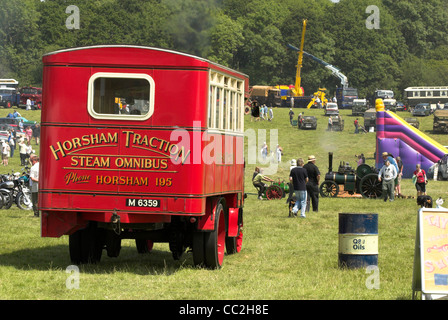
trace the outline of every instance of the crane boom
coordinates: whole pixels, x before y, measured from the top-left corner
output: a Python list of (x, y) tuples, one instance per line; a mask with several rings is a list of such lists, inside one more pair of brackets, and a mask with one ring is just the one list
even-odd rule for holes
[(325, 68), (329, 69), (332, 73), (334, 75), (340, 79), (342, 87), (345, 89), (348, 88), (348, 81), (347, 77), (343, 74), (342, 74), (340, 70), (334, 66), (304, 51), (299, 49), (294, 46), (288, 43), (288, 47), (293, 50), (298, 51), (299, 51), (299, 56), (301, 54), (307, 57), (312, 59), (321, 64), (324, 65)]
[(296, 96), (303, 96), (304, 94), (302, 89), (301, 88), (301, 72), (303, 57), (303, 52), (304, 54), (303, 48), (305, 36), (307, 20), (305, 19), (303, 22), (302, 35), (301, 40), (300, 49), (296, 49), (299, 51), (298, 60), (296, 71), (296, 77), (293, 95)]

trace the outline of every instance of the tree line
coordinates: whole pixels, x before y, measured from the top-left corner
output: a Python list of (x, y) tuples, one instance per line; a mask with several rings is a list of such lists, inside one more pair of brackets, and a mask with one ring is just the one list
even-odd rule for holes
[[(299, 48), (303, 21), (307, 19), (304, 50), (341, 70), (348, 78), (350, 86), (358, 88), (360, 96), (368, 97), (376, 89), (392, 89), (400, 96), (404, 88), (411, 86), (425, 86), (448, 85), (448, 8), (442, 0), (341, 0), (337, 3), (327, 0), (110, 0), (0, 0), (0, 78), (15, 78), (23, 85), (42, 85), (42, 56), (46, 53), (61, 49), (83, 46), (109, 44), (139, 45), (166, 48), (201, 56), (248, 74), (252, 85), (294, 84), (298, 54), (287, 47), (288, 43)], [(331, 94), (340, 83), (324, 66), (304, 56), (302, 72), (302, 85), (308, 95), (322, 87), (327, 88)]]

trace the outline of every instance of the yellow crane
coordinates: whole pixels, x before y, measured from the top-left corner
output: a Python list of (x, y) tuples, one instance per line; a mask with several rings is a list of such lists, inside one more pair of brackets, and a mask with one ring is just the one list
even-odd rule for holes
[(317, 99), (318, 98), (319, 98), (321, 105), (321, 107), (325, 108), (326, 104), (327, 104), (328, 100), (325, 96), (325, 94), (326, 88), (319, 88), (319, 90), (313, 94), (313, 97), (310, 102), (307, 106), (308, 109), (312, 107)]
[(296, 77), (294, 89), (292, 89), (293, 96), (297, 97), (305, 95), (304, 94), (303, 90), (301, 87), (301, 72), (303, 57), (303, 48), (305, 36), (307, 20), (305, 18), (303, 21), (302, 35), (301, 39), (301, 43), (299, 51), (297, 67), (296, 72)]

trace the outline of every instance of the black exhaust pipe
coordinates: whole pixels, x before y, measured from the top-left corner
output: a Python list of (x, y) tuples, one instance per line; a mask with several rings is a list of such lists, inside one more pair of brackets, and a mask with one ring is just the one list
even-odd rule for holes
[(332, 152), (329, 152), (329, 172), (332, 172), (333, 154)]

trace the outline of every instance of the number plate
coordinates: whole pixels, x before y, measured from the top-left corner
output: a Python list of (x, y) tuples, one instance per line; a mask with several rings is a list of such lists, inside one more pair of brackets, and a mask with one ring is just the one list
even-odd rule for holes
[(160, 207), (160, 200), (156, 199), (139, 199), (130, 198), (126, 199), (126, 206), (131, 207), (149, 207), (151, 208)]

